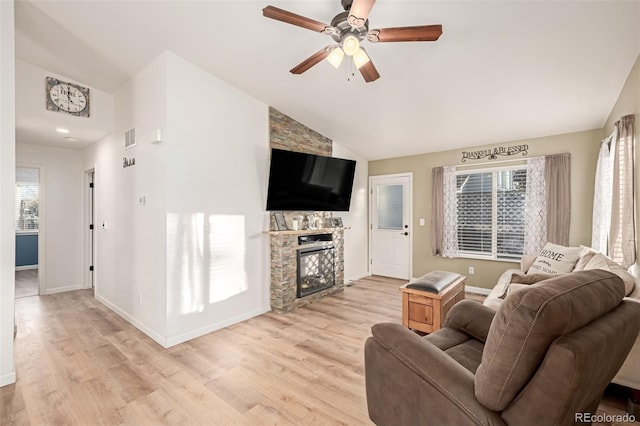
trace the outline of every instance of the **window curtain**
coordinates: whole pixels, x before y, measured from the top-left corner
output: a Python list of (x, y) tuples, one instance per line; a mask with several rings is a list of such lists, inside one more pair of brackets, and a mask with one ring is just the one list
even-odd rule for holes
[(608, 253), (608, 242), (609, 230), (611, 222), (612, 184), (612, 166), (611, 162), (614, 157), (609, 154), (613, 136), (611, 136), (602, 141), (597, 163), (596, 171), (594, 197), (592, 228), (592, 248), (603, 253)]
[(443, 229), (443, 256), (453, 258), (458, 257), (459, 251), (458, 242), (457, 221), (457, 193), (456, 170), (454, 166), (445, 166), (443, 169), (443, 218), (444, 222)]
[(440, 255), (444, 257), (458, 257), (457, 210), (457, 188), (455, 171), (455, 167), (451, 166), (432, 168), (432, 219), (431, 223), (432, 239), (432, 255)]
[(627, 268), (634, 264), (636, 260), (635, 211), (634, 184), (634, 118), (633, 114), (622, 117), (615, 125), (613, 159), (611, 225), (609, 235), (609, 256), (616, 262)]
[(443, 167), (432, 168), (432, 201), (431, 208), (432, 212), (431, 229), (431, 243), (432, 255), (442, 255), (444, 250), (443, 241), (444, 216), (443, 197), (443, 190), (444, 186), (443, 181)]
[(564, 154), (545, 156), (545, 175), (547, 230), (547, 241), (558, 245), (569, 246), (569, 240), (570, 216), (571, 211), (570, 154), (566, 153)]
[(535, 157), (527, 160), (527, 174), (526, 181), (524, 221), (525, 225), (523, 254), (536, 254), (540, 252), (547, 241), (547, 218), (545, 176), (545, 157)]
[[(571, 208), (570, 177), (570, 153), (528, 159), (527, 164), (527, 182), (525, 206), (525, 231), (524, 254), (538, 254), (546, 242), (568, 246)], [(454, 165), (432, 169), (432, 254), (447, 257), (457, 257), (459, 253), (457, 226), (457, 185)]]
[(635, 167), (634, 161), (635, 131), (635, 115), (628, 115), (615, 122), (613, 134), (602, 143), (596, 169), (596, 177), (594, 195), (592, 239), (592, 247), (597, 250), (606, 254), (613, 260), (627, 269), (635, 264), (637, 256), (636, 252), (634, 179)]

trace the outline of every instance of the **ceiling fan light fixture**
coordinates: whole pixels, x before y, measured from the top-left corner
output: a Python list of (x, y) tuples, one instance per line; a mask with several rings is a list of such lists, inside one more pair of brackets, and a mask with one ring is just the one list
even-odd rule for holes
[(359, 69), (368, 62), (370, 61), (370, 59), (364, 49), (360, 48), (359, 48), (353, 56), (353, 60), (356, 67)]
[(327, 57), (327, 61), (335, 68), (337, 69), (340, 65), (342, 61), (344, 56), (344, 52), (343, 49), (338, 46), (336, 46)]
[(353, 56), (357, 52), (360, 47), (359, 41), (357, 37), (351, 34), (345, 37), (342, 41), (342, 48), (345, 54), (349, 56)]

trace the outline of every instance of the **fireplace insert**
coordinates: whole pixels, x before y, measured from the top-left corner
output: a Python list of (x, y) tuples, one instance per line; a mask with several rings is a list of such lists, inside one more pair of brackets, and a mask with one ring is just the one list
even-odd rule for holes
[(321, 245), (323, 246), (303, 247), (298, 249), (297, 258), (297, 297), (301, 298), (334, 286), (335, 282), (335, 247), (332, 245)]

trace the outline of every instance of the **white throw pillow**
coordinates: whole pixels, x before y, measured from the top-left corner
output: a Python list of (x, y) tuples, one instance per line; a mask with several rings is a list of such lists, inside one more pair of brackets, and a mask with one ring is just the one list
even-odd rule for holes
[(591, 259), (584, 268), (584, 270), (601, 269), (611, 272), (619, 276), (623, 280), (625, 287), (625, 295), (629, 295), (633, 290), (635, 286), (635, 281), (634, 277), (621, 266), (604, 255), (600, 253), (596, 253)]
[(572, 272), (582, 252), (582, 247), (566, 247), (550, 243), (547, 243), (544, 247), (531, 266), (527, 271), (527, 274), (541, 273), (544, 274), (559, 274)]
[(581, 255), (575, 266), (573, 271), (580, 271), (585, 270), (586, 266), (591, 259), (599, 252), (589, 247), (583, 246), (579, 246), (582, 248)]

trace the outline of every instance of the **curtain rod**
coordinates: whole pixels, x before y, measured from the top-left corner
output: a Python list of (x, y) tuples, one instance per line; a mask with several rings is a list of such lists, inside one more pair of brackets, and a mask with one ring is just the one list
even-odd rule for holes
[(529, 159), (536, 158), (538, 157), (527, 157), (523, 158), (493, 161), (488, 162), (464, 164), (453, 166), (457, 168), (462, 167), (480, 166), (489, 165), (493, 165), (506, 163), (517, 162), (522, 162), (527, 160)]

